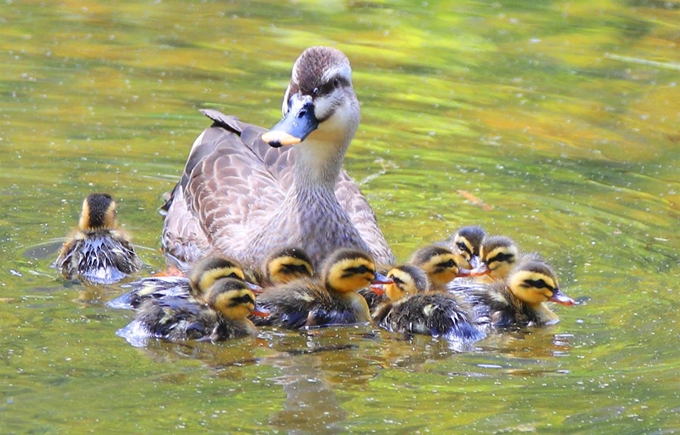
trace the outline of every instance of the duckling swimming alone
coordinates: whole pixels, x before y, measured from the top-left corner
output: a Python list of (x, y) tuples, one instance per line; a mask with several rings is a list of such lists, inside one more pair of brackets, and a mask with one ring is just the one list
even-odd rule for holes
[(258, 330), (247, 317), (251, 314), (264, 314), (256, 309), (255, 296), (242, 280), (230, 278), (221, 278), (204, 294), (205, 304), (183, 298), (147, 299), (140, 305), (136, 319), (116, 334), (135, 344), (147, 338), (159, 338), (171, 341), (180, 341), (196, 339), (208, 339), (215, 341), (257, 334)]
[(377, 223), (375, 214), (355, 183), (342, 169), (345, 153), (358, 127), (361, 109), (352, 87), (350, 63), (343, 53), (330, 47), (311, 47), (303, 52), (293, 66), (290, 83), (285, 93), (282, 106), (284, 117), (271, 131), (244, 123), (213, 110), (204, 111), (214, 122), (194, 143), (183, 175), (168, 201), (162, 240), (164, 251), (181, 262), (191, 262), (213, 251), (234, 257), (252, 267), (261, 263), (269, 252), (285, 246), (300, 246), (310, 257), (316, 269), (329, 254), (340, 248), (350, 248), (370, 252), (379, 263), (393, 264), (394, 257)]
[(497, 282), (488, 286), (475, 286), (465, 293), (468, 302), (474, 306), (476, 315), (480, 321), (484, 321), (495, 327), (545, 325), (549, 325), (559, 322), (559, 317), (544, 303), (549, 301), (568, 306), (574, 305), (574, 300), (562, 293), (559, 287), (557, 277), (551, 268), (546, 263), (529, 258), (515, 267), (510, 274), (506, 282)]
[[(235, 260), (226, 257), (210, 256), (194, 264), (190, 277), (174, 277), (168, 276), (144, 278), (128, 284), (133, 289), (106, 303), (108, 307), (120, 309), (137, 309), (145, 300), (152, 299), (181, 298), (202, 301), (203, 295), (218, 280), (224, 278), (232, 278), (246, 281), (245, 274), (241, 265)], [(246, 282), (250, 289), (256, 291), (259, 287)]]
[(462, 298), (452, 294), (427, 291), (427, 275), (415, 266), (402, 266), (392, 269), (388, 274), (388, 278), (392, 278), (395, 284), (383, 286), (390, 300), (374, 311), (373, 316), (375, 322), (388, 331), (410, 334), (423, 334), (463, 343), (470, 343), (483, 339), (486, 335), (478, 326), (473, 316), (471, 307)]
[(65, 278), (70, 279), (77, 278), (89, 283), (100, 284), (113, 284), (140, 270), (142, 265), (127, 235), (118, 225), (115, 200), (108, 194), (104, 193), (94, 193), (87, 196), (84, 201), (78, 227), (62, 247), (55, 264)]
[(292, 329), (311, 326), (363, 323), (372, 321), (366, 301), (356, 291), (375, 283), (389, 282), (376, 274), (374, 261), (368, 254), (356, 250), (342, 249), (333, 253), (327, 260), (322, 269), (321, 279), (300, 279), (281, 286), (272, 287), (259, 297), (258, 303), (270, 312), (269, 316), (254, 320), (259, 325), (269, 325)]

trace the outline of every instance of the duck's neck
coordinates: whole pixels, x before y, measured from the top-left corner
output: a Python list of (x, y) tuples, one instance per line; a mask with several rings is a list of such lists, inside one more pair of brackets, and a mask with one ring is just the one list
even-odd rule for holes
[(338, 109), (333, 116), (322, 122), (317, 130), (313, 132), (301, 143), (295, 146), (296, 157), (295, 170), (295, 188), (303, 189), (322, 187), (333, 191), (336, 181), (341, 170), (346, 152), (357, 130), (359, 123), (358, 101), (354, 98)]
[(318, 140), (324, 138), (310, 137), (308, 139), (296, 146), (295, 180), (294, 185), (297, 190), (304, 190), (322, 188), (333, 191), (337, 179), (341, 170), (344, 159), (345, 153), (349, 145), (349, 140), (340, 143), (336, 141)]

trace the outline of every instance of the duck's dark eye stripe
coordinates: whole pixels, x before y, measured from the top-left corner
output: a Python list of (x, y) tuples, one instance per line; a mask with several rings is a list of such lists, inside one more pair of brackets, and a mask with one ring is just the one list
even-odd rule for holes
[(514, 259), (515, 255), (513, 254), (504, 253), (500, 253), (495, 256), (487, 261), (487, 265), (488, 264), (495, 262), (505, 262), (510, 263), (514, 262)]
[(524, 281), (527, 285), (534, 288), (541, 289), (546, 288), (552, 291), (554, 291), (554, 287), (553, 287), (549, 285), (542, 279), (534, 280), (530, 280), (528, 279)]
[(466, 253), (471, 254), (471, 253), (467, 246), (464, 242), (458, 242), (456, 245), (459, 250)]
[(245, 294), (238, 297), (231, 298), (229, 304), (229, 306), (236, 306), (238, 305), (250, 303), (255, 304), (255, 300), (252, 296), (248, 294)]

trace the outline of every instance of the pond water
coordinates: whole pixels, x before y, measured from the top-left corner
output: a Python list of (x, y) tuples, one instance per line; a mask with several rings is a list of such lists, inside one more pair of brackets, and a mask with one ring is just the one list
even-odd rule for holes
[[(0, 271), (0, 433), (162, 433), (185, 430), (194, 433), (555, 433), (680, 433), (680, 367), (678, 299), (680, 231), (680, 5), (672, 1), (515, 1), (289, 2), (79, 1), (47, 2), (9, 0), (0, 9), (0, 250), (3, 261)], [(492, 233), (512, 236), (524, 250), (541, 252), (557, 269), (564, 292), (581, 302), (574, 307), (558, 307), (559, 325), (493, 335), (463, 354), (429, 336), (407, 340), (374, 328), (337, 328), (306, 333), (263, 331), (259, 337), (217, 344), (153, 342), (141, 349), (130, 346), (114, 332), (129, 322), (132, 313), (106, 308), (103, 303), (121, 292), (120, 286), (85, 287), (64, 281), (50, 265), (60, 244), (75, 225), (83, 198), (92, 191), (109, 191), (118, 201), (119, 216), (147, 265), (141, 275), (148, 275), (165, 267), (159, 248), (161, 196), (177, 182), (193, 139), (210, 123), (196, 109), (210, 107), (259, 125), (272, 126), (280, 117), (280, 101), (294, 60), (304, 48), (322, 43), (344, 50), (353, 65), (355, 89), (362, 104), (362, 123), (344, 164), (374, 206), (386, 236), (402, 261), (418, 246), (444, 238), (461, 225), (477, 223)]]

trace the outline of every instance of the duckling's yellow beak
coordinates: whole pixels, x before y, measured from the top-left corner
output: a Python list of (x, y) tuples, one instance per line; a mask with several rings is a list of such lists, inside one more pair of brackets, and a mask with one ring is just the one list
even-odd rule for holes
[(553, 296), (548, 300), (557, 303), (561, 305), (569, 306), (573, 306), (575, 303), (575, 301), (560, 291), (559, 288), (556, 288), (553, 293)]
[(264, 133), (261, 137), (263, 141), (276, 148), (283, 146), (295, 145), (303, 141), (312, 132), (317, 129), (319, 122), (314, 113), (314, 104), (311, 96), (297, 93), (290, 97), (288, 106), (288, 110), (281, 121), (274, 126), (269, 132)]

